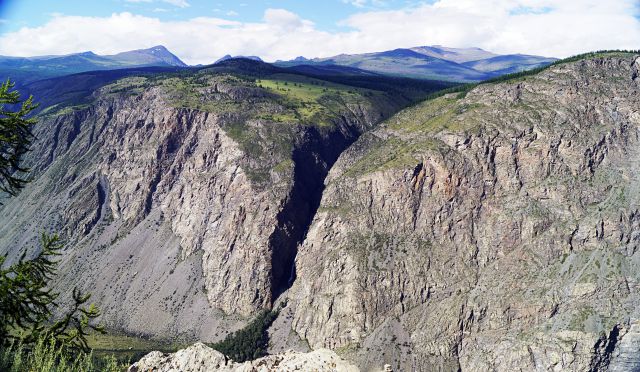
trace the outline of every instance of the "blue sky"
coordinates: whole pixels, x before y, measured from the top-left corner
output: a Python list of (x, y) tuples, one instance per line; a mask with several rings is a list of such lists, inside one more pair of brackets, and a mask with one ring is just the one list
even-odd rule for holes
[(345, 28), (338, 23), (349, 15), (368, 10), (382, 10), (408, 8), (425, 2), (404, 0), (368, 1), (323, 0), (319, 1), (291, 0), (274, 0), (270, 1), (248, 0), (233, 1), (227, 0), (173, 0), (169, 1), (123, 0), (65, 0), (61, 1), (43, 0), (0, 0), (0, 18), (10, 21), (0, 24), (0, 33), (15, 31), (22, 27), (36, 27), (45, 23), (56, 13), (71, 15), (108, 17), (113, 13), (130, 12), (166, 20), (184, 20), (197, 17), (221, 17), (246, 22), (260, 22), (267, 8), (286, 9), (314, 22), (320, 30), (335, 31)]
[(307, 57), (326, 57), (342, 53), (361, 53), (424, 45), (441, 45), (453, 47), (478, 47), (501, 54), (518, 53), (560, 57), (601, 49), (640, 49), (640, 0), (333, 0), (312, 1), (302, 0), (237, 0), (0, 0), (0, 55), (22, 56), (75, 53), (90, 50), (100, 54), (109, 54), (163, 44), (188, 64), (210, 63), (226, 54), (237, 55), (257, 55), (268, 61), (294, 58), (301, 55)]

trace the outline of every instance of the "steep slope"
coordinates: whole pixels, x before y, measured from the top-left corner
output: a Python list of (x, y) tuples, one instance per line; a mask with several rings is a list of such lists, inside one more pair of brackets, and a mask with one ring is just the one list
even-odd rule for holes
[(640, 163), (640, 57), (628, 54), (615, 54), (554, 66), (544, 72), (515, 81), (481, 85), (466, 94), (452, 94), (406, 109), (361, 138), (340, 157), (329, 174), (320, 207), (296, 258), (297, 279), (288, 293), (295, 310), (291, 327), (314, 348), (332, 348), (366, 370), (389, 362), (397, 370), (505, 371), (522, 370), (635, 370), (640, 364), (637, 352), (640, 269), (639, 171)]
[[(293, 259), (319, 202), (325, 174), (343, 150), (361, 134), (402, 107), (446, 84), (399, 84), (396, 89), (380, 83), (381, 90), (345, 85), (284, 71), (265, 64), (246, 60), (233, 60), (209, 68), (171, 73), (147, 74), (111, 81), (111, 72), (105, 72), (107, 85), (92, 88), (81, 106), (54, 106), (42, 112), (35, 133), (38, 138), (27, 160), (34, 179), (23, 192), (0, 207), (0, 248), (13, 259), (34, 245), (41, 231), (59, 231), (66, 241), (66, 249), (54, 287), (66, 296), (74, 285), (93, 293), (104, 314), (102, 321), (113, 330), (164, 338), (216, 341), (260, 309), (269, 307), (294, 279)], [(365, 81), (371, 85), (388, 81), (384, 79)]]

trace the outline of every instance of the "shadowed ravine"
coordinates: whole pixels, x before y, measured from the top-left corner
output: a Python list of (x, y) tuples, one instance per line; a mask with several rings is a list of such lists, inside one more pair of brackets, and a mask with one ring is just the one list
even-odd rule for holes
[(315, 127), (309, 128), (305, 134), (301, 145), (294, 149), (292, 156), (294, 164), (294, 175), (292, 188), (290, 193), (277, 217), (277, 227), (269, 239), (272, 255), (272, 303), (292, 285), (296, 277), (295, 266), (295, 259), (298, 247), (304, 240), (308, 230), (320, 204), (324, 187), (324, 181), (329, 171), (342, 152), (354, 142), (361, 134), (356, 128), (346, 123), (342, 123), (337, 128), (327, 133), (323, 133)]

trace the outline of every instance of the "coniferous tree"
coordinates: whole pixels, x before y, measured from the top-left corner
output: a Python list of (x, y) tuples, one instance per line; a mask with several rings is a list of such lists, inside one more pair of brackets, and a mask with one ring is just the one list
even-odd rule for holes
[[(33, 259), (26, 259), (26, 251), (16, 263), (6, 266), (8, 255), (0, 256), (0, 347), (14, 340), (26, 345), (33, 344), (44, 339), (66, 349), (75, 349), (88, 350), (86, 337), (90, 328), (103, 333), (102, 327), (90, 325), (90, 321), (101, 314), (94, 305), (87, 305), (90, 295), (82, 293), (74, 288), (72, 294), (73, 305), (59, 320), (52, 320), (53, 311), (59, 306), (56, 302), (59, 294), (49, 289), (49, 282), (55, 276), (62, 243), (57, 235), (48, 235), (43, 233), (40, 240), (41, 246), (40, 252)], [(8, 80), (0, 86), (0, 193), (15, 195), (29, 181), (24, 177), (29, 170), (20, 164), (21, 157), (28, 152), (33, 136), (31, 128), (35, 121), (27, 115), (37, 107), (33, 102), (33, 97), (21, 102), (19, 91), (13, 90), (14, 84)]]
[(211, 347), (219, 351), (231, 359), (237, 362), (243, 362), (256, 359), (267, 355), (269, 339), (267, 330), (277, 317), (281, 308), (270, 311), (264, 310), (244, 328), (230, 334), (223, 340), (217, 343), (211, 345)]
[[(26, 100), (21, 103), (19, 91), (13, 90), (15, 84), (8, 80), (0, 85), (0, 191), (4, 192), (10, 195), (14, 195), (24, 186), (27, 180), (20, 175), (25, 173), (29, 170), (20, 166), (20, 161), (23, 155), (27, 153), (33, 137), (31, 128), (35, 121), (26, 116), (38, 106), (33, 103), (33, 99), (31, 96)], [(12, 110), (15, 105), (21, 105), (17, 111)]]

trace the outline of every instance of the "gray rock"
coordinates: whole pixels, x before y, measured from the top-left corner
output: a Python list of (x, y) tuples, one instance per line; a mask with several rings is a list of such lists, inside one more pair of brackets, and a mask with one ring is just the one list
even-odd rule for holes
[(638, 172), (640, 164), (640, 89), (637, 79), (638, 59), (614, 56), (557, 65), (540, 74), (507, 83), (481, 85), (464, 96), (449, 95), (403, 111), (357, 141), (341, 157), (330, 172), (320, 209), (296, 258), (297, 280), (288, 294), (297, 303), (292, 327), (315, 348), (324, 347), (338, 350), (365, 369), (386, 363), (398, 370), (528, 371), (565, 370), (619, 370), (636, 366), (635, 328), (628, 319), (638, 306), (640, 195)]
[(289, 351), (260, 358), (250, 362), (238, 363), (228, 359), (221, 353), (212, 349), (201, 343), (197, 343), (187, 348), (171, 354), (166, 354), (156, 351), (149, 353), (127, 370), (131, 372), (155, 371), (162, 372), (272, 372), (314, 371), (321, 372), (359, 372), (357, 367), (341, 359), (332, 351), (325, 349), (321, 349), (306, 353)]

